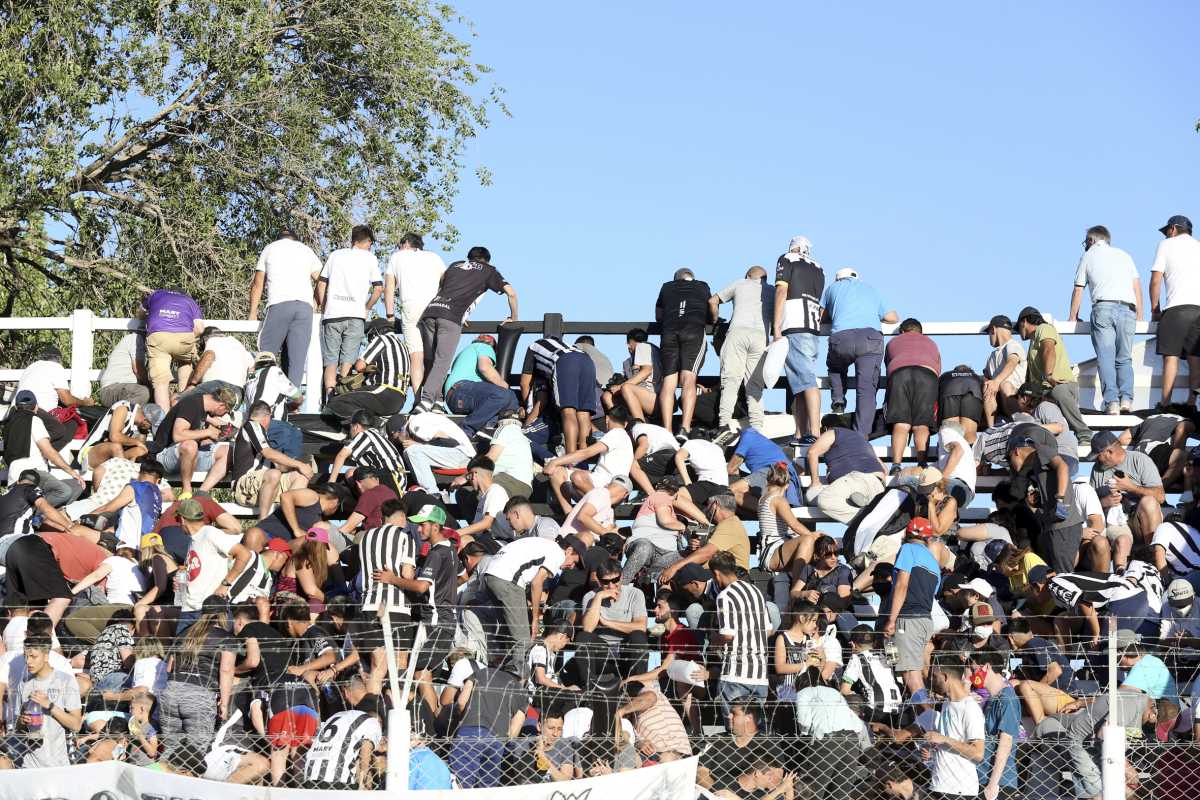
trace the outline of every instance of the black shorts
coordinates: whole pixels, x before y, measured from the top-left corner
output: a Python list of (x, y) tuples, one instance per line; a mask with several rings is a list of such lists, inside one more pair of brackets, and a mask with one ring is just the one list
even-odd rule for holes
[(672, 375), (684, 371), (697, 373), (705, 360), (706, 342), (704, 331), (700, 329), (687, 329), (662, 333), (660, 340), (660, 356), (663, 375)]
[(937, 416), (937, 405), (939, 385), (938, 376), (928, 369), (920, 366), (903, 367), (894, 373), (889, 372), (887, 379), (888, 383), (885, 401), (885, 420), (888, 425), (903, 423), (914, 426), (935, 427)]
[(703, 511), (709, 500), (715, 495), (728, 492), (729, 488), (709, 481), (700, 480), (693, 482), (686, 487), (693, 503)]
[(70, 598), (72, 593), (48, 543), (35, 533), (20, 537), (11, 544), (6, 555), (6, 585), (5, 604), (9, 607), (25, 607), (58, 598)]
[[(355, 622), (356, 627), (351, 631), (351, 642), (359, 652), (360, 657), (369, 661), (372, 652), (385, 647), (381, 620), (376, 617), (374, 612), (364, 612), (364, 616)], [(414, 640), (416, 627), (409, 616), (392, 613), (390, 617), (392, 625), (393, 647), (398, 651), (406, 651), (411, 649)]]
[(973, 420), (980, 424), (983, 420), (983, 404), (981, 400), (973, 395), (944, 395), (939, 398), (938, 406), (939, 420), (944, 420), (957, 417)]
[[(1152, 459), (1157, 469), (1160, 476), (1167, 471), (1171, 452), (1173, 448), (1170, 442), (1162, 442), (1153, 447), (1150, 451), (1145, 453)], [(1140, 449), (1135, 447), (1136, 450)]]
[(652, 485), (663, 478), (675, 472), (674, 459), (675, 451), (668, 449), (649, 454), (638, 460), (638, 464), (646, 475)]
[(1200, 305), (1181, 305), (1169, 308), (1162, 313), (1157, 329), (1156, 340), (1156, 353), (1160, 355), (1182, 357), (1193, 355), (1200, 355), (1197, 351), (1197, 335), (1200, 331)]
[(417, 672), (437, 669), (450, 653), (454, 642), (454, 627), (447, 624), (432, 625), (426, 622), (426, 632), (427, 636), (416, 659), (415, 668)]

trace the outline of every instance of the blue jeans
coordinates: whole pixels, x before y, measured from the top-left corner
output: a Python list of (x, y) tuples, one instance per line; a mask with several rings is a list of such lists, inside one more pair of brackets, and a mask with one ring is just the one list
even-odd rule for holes
[(1091, 338), (1097, 358), (1097, 365), (1103, 393), (1103, 399), (1106, 404), (1122, 401), (1133, 401), (1133, 371), (1131, 355), (1135, 325), (1135, 310), (1122, 303), (1112, 302), (1100, 302), (1093, 305), (1091, 319)]
[(449, 766), (453, 775), (457, 777), (462, 788), (490, 788), (499, 786), (500, 782), (504, 743), (495, 737), (488, 728), (468, 726), (458, 730), (449, 755)]
[(451, 387), (446, 396), (447, 403), (452, 413), (467, 415), (459, 424), (469, 436), (483, 428), (505, 410), (515, 410), (517, 406), (516, 395), (510, 390), (485, 381), (460, 380)]

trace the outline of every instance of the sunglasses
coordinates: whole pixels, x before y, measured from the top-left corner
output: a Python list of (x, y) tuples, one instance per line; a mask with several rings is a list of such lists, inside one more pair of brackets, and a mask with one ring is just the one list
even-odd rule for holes
[(612, 585), (620, 583), (620, 575), (604, 578), (598, 577), (597, 581), (599, 585)]

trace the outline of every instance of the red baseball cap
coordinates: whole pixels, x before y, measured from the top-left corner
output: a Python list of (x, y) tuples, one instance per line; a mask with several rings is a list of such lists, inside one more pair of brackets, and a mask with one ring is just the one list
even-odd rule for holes
[(929, 539), (934, 538), (935, 533), (929, 520), (923, 517), (914, 517), (908, 524), (906, 531), (908, 535), (916, 536), (925, 539)]
[(476, 337), (474, 341), (484, 343), (490, 346), (495, 346), (496, 342), (495, 337), (489, 334), (481, 334)]

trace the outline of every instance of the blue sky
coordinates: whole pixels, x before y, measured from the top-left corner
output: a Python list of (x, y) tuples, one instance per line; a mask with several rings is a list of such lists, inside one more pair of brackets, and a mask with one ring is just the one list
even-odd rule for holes
[[(849, 265), (878, 286), (901, 315), (940, 320), (982, 319), (1032, 303), (1064, 319), (1084, 229), (1105, 223), (1147, 276), (1161, 224), (1174, 212), (1200, 219), (1195, 38), (1200, 6), (1190, 3), (912, 4), (712, 3), (505, 3), (465, 0), (456, 7), (475, 24), (477, 59), (493, 67), (513, 116), (497, 117), (470, 150), (467, 163), (489, 167), (495, 184), (482, 188), (467, 176), (452, 220), (464, 236), (453, 256), (482, 243), (519, 292), (525, 319), (553, 310), (573, 319), (650, 318), (658, 285), (685, 264), (717, 289), (756, 263), (771, 267), (791, 235), (805, 233), (827, 273)], [(961, 345), (963, 357), (981, 367), (987, 344), (981, 339)], [(476, 317), (498, 319), (504, 302), (489, 297)], [(1067, 343), (1075, 361), (1091, 355), (1085, 337)]]

